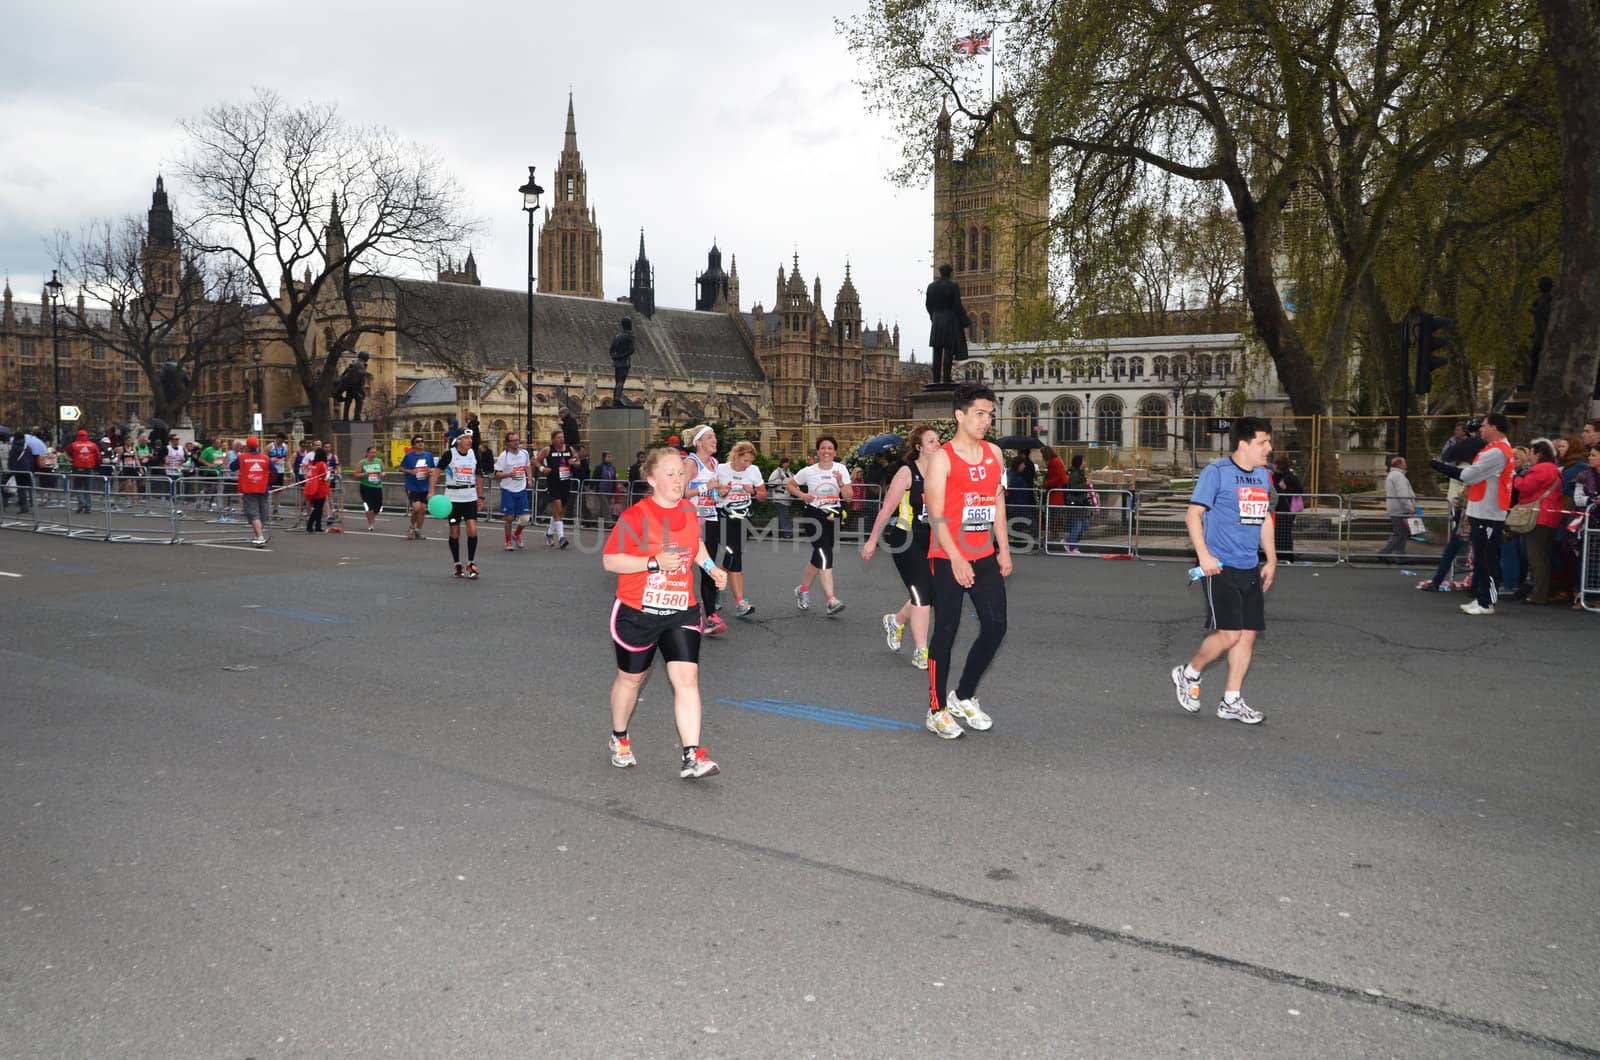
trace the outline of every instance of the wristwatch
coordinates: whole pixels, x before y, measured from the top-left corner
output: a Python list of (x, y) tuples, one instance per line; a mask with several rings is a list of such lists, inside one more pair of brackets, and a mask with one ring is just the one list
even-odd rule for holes
[(647, 560), (646, 572), (651, 573), (656, 573), (660, 571), (660, 566), (655, 556), (651, 555)]

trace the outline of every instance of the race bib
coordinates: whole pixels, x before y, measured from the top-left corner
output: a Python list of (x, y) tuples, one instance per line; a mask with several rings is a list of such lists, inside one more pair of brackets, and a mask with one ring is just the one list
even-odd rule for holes
[(475, 470), (455, 468), (451, 468), (451, 481), (454, 486), (463, 488), (473, 486), (475, 481)]
[(1265, 488), (1251, 486), (1242, 486), (1237, 488), (1238, 505), (1241, 525), (1260, 525), (1264, 523), (1270, 511), (1270, 494)]
[(961, 529), (965, 532), (980, 532), (989, 530), (994, 522), (995, 508), (993, 504), (986, 504), (974, 505), (970, 504), (963, 507)]
[(569, 480), (571, 473), (570, 468), (564, 465), (559, 468), (558, 476), (559, 480), (564, 482)]
[(661, 572), (657, 572), (648, 576), (646, 587), (641, 597), (641, 610), (665, 613), (686, 610), (691, 606), (692, 598), (686, 584), (681, 582), (674, 584), (676, 580)]

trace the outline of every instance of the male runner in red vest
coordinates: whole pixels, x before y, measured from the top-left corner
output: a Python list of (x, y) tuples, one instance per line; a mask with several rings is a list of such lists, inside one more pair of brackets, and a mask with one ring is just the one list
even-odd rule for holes
[(245, 451), (239, 454), (238, 487), (242, 500), (244, 517), (250, 522), (255, 535), (250, 543), (259, 548), (265, 546), (266, 538), (263, 525), (268, 516), (268, 500), (272, 477), (271, 457), (260, 451), (259, 440), (252, 436), (246, 439)]
[[(976, 689), (1002, 642), (1007, 627), (1005, 579), (1013, 569), (1006, 529), (1003, 478), (1005, 466), (999, 448), (984, 440), (994, 420), (995, 394), (988, 387), (966, 383), (953, 391), (956, 435), (933, 456), (925, 480), (924, 495), (932, 529), (929, 553), (933, 576), (933, 616), (929, 655), (930, 707), (925, 727), (943, 739), (956, 739), (965, 733), (957, 718), (976, 730), (990, 730), (993, 720), (980, 708)], [(947, 692), (951, 656), (960, 622), (964, 596), (969, 596), (981, 626), (955, 689)]]

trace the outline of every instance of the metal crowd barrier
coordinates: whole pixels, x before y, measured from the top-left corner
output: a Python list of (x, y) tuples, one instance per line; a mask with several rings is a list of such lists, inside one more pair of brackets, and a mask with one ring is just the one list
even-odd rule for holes
[(1041, 548), (1047, 555), (1109, 554), (1131, 555), (1135, 551), (1135, 495), (1126, 489), (1053, 489), (1044, 497)]
[(1580, 562), (1579, 577), (1575, 599), (1579, 607), (1589, 612), (1600, 613), (1600, 503), (1589, 505), (1584, 514), (1583, 526), (1579, 532)]
[[(1313, 565), (1343, 563), (1347, 557), (1349, 514), (1343, 497), (1333, 494), (1282, 494), (1292, 504), (1297, 497), (1301, 503), (1301, 511), (1273, 511), (1275, 544), (1280, 563)], [(1185, 523), (1191, 491), (1141, 490), (1134, 499), (1133, 549), (1140, 558), (1192, 560), (1194, 554)]]
[(1402, 551), (1382, 553), (1392, 534), (1392, 524), (1382, 497), (1360, 500), (1347, 506), (1344, 545), (1342, 550), (1343, 560), (1350, 563), (1388, 562), (1415, 563), (1432, 568), (1442, 556), (1451, 532), (1451, 516), (1448, 501), (1443, 498), (1418, 498), (1416, 503), (1422, 514), (1423, 530), (1421, 534), (1407, 534), (1401, 545)]

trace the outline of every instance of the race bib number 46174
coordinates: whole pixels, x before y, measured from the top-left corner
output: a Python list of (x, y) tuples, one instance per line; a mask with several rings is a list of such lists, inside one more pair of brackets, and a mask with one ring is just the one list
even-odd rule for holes
[(1250, 486), (1242, 486), (1237, 488), (1238, 507), (1240, 514), (1240, 523), (1244, 525), (1261, 525), (1267, 519), (1270, 509), (1270, 494), (1265, 488)]

